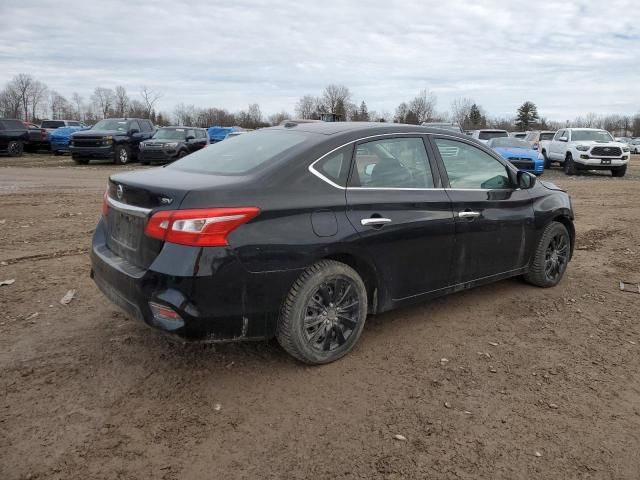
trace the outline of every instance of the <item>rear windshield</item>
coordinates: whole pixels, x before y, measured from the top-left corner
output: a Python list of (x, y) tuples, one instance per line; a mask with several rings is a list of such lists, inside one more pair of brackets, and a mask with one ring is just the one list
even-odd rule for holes
[(505, 138), (499, 137), (501, 138), (496, 137), (488, 142), (488, 145), (493, 148), (514, 148), (531, 149), (531, 145), (527, 141), (517, 138), (513, 137)]
[(480, 131), (479, 134), (479, 139), (484, 140), (489, 140), (493, 138), (505, 137), (509, 137), (508, 132), (504, 131)]
[(309, 137), (302, 133), (279, 130), (264, 130), (241, 135), (230, 141), (221, 141), (189, 155), (167, 166), (166, 168), (215, 174), (237, 175), (244, 174), (281, 156), (289, 150), (305, 141)]
[(555, 134), (555, 132), (546, 132), (540, 134), (539, 140), (552, 140)]
[(44, 120), (41, 125), (41, 128), (51, 128), (53, 129), (65, 126), (65, 122), (60, 120)]

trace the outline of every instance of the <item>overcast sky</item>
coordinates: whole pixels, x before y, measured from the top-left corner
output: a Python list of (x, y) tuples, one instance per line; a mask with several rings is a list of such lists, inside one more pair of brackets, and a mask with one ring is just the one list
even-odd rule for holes
[(640, 4), (636, 1), (472, 1), (440, 0), (394, 1), (232, 0), (223, 2), (166, 0), (142, 1), (0, 0), (0, 86), (20, 72), (29, 73), (66, 96), (76, 91), (88, 98), (95, 87), (124, 85), (133, 97), (143, 84), (163, 93), (159, 108), (170, 113), (177, 103), (222, 107), (235, 111), (257, 101), (266, 115), (283, 109), (293, 113), (296, 100), (305, 93), (319, 95), (327, 83), (348, 85), (356, 103), (365, 100), (370, 110), (394, 112), (396, 105), (426, 88), (436, 93), (439, 111), (449, 110), (452, 99), (469, 96), (483, 106), (491, 116), (511, 116), (525, 99), (537, 103), (540, 115), (553, 120), (565, 120), (587, 112), (633, 114), (640, 110)]

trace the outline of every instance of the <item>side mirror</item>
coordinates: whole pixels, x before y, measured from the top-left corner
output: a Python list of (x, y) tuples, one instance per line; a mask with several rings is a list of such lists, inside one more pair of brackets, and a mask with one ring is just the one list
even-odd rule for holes
[(525, 190), (526, 189), (531, 189), (535, 185), (537, 178), (532, 173), (521, 171), (517, 171), (517, 184), (518, 188)]
[(190, 135), (186, 137), (186, 141), (188, 142), (195, 139), (196, 138), (192, 135)]
[(558, 140), (562, 142), (568, 142), (568, 137), (564, 136), (561, 137), (560, 136)]
[(129, 129), (128, 135), (131, 136), (135, 134), (138, 134), (139, 132), (139, 130), (134, 128), (130, 130)]

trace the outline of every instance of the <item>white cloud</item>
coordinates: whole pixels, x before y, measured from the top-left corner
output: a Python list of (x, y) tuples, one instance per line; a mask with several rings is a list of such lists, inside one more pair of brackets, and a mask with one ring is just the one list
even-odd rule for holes
[(640, 107), (640, 34), (640, 13), (634, 1), (613, 0), (608, 2), (559, 3), (552, 1), (485, 1), (474, 4), (459, 0), (443, 2), (331, 1), (240, 0), (223, 4), (161, 0), (133, 3), (123, 0), (105, 2), (35, 0), (0, 3), (0, 18), (11, 18), (0, 30), (0, 86), (18, 72), (27, 72), (68, 96), (75, 90), (87, 97), (97, 85), (111, 87), (122, 84), (134, 95), (144, 84), (163, 92), (160, 108), (170, 111), (176, 103), (223, 107), (234, 111), (257, 101), (264, 112), (293, 110), (296, 99), (305, 93), (318, 94), (327, 83), (341, 83), (350, 87), (358, 104), (363, 98), (371, 109), (393, 111), (398, 103), (429, 87), (438, 97), (438, 108), (445, 111), (456, 97), (472, 97), (494, 116), (511, 115), (525, 99), (536, 102), (542, 115), (558, 121), (591, 111), (635, 114)]

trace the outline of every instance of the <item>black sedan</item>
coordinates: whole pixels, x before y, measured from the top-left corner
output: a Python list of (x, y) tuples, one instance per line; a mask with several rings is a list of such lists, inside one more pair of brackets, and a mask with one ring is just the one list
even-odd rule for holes
[(569, 196), (554, 185), (517, 170), (480, 143), (461, 134), (417, 126), (352, 123), (293, 123), (257, 131), (212, 145), (162, 168), (112, 175), (104, 197), (103, 214), (93, 237), (92, 276), (105, 295), (136, 318), (184, 339), (217, 342), (276, 337), (289, 354), (307, 363), (318, 364), (334, 361), (353, 349), (369, 315), (513, 276), (523, 276), (527, 282), (544, 288), (558, 284), (571, 257), (574, 243), (573, 212)]

